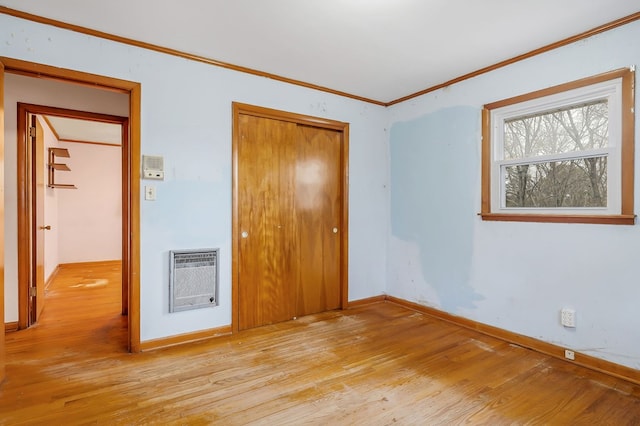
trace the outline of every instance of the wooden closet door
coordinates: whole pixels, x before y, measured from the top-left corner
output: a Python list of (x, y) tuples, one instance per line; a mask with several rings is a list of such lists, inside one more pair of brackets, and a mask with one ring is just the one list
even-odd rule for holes
[(296, 275), (296, 315), (300, 316), (339, 308), (341, 295), (340, 274), (340, 265), (341, 199), (341, 151), (342, 133), (334, 130), (298, 125), (296, 136), (295, 208), (297, 259), (295, 263)]
[(294, 239), (293, 215), (294, 211), (293, 196), (295, 189), (294, 182), (295, 144), (296, 124), (292, 123), (247, 115), (239, 115), (238, 164), (238, 221), (240, 233), (238, 266), (239, 280), (238, 294), (239, 300), (239, 330), (289, 320), (295, 316), (294, 307), (290, 301), (295, 291), (291, 267), (294, 263), (295, 249), (291, 243)]
[(307, 126), (290, 121), (239, 113), (237, 120), (237, 181), (238, 276), (238, 330), (246, 329), (288, 320), (298, 316), (339, 308), (341, 304), (341, 233), (342, 201), (342, 135), (340, 131)]

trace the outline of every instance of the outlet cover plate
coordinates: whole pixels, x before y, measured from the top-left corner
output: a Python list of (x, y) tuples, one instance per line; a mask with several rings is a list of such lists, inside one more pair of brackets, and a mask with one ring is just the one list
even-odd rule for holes
[(561, 324), (566, 327), (575, 328), (576, 326), (576, 313), (574, 309), (568, 308), (563, 308), (561, 311)]

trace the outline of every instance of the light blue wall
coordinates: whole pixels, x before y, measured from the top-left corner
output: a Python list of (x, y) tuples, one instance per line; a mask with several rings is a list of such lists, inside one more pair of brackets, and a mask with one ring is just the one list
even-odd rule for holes
[[(164, 156), (166, 174), (163, 182), (144, 181), (140, 184), (156, 184), (158, 201), (141, 201), (141, 340), (146, 340), (228, 325), (231, 319), (231, 104), (235, 101), (342, 121), (350, 123), (349, 194), (349, 299), (354, 300), (382, 294), (386, 288), (386, 250), (388, 222), (388, 138), (385, 130), (386, 112), (384, 108), (334, 95), (137, 48), (27, 21), (0, 14), (0, 55), (13, 58), (138, 82), (142, 85), (141, 154)], [(187, 248), (220, 247), (220, 307), (168, 314), (168, 251)], [(376, 255), (372, 255), (371, 247), (376, 247)]]
[[(476, 108), (460, 106), (436, 111), (408, 122), (395, 122), (390, 132), (391, 210), (391, 234), (390, 253), (394, 260), (389, 271), (393, 283), (398, 286), (388, 289), (402, 298), (437, 306), (454, 313), (459, 308), (474, 308), (479, 297), (469, 285), (473, 256), (473, 231), (475, 216), (467, 214), (476, 208), (474, 193), (480, 163), (475, 149), (479, 126), (479, 114)], [(428, 293), (421, 290), (428, 283)], [(413, 276), (405, 276), (410, 269)]]
[[(482, 221), (477, 214), (480, 210), (481, 109), (484, 104), (604, 72), (640, 63), (640, 21), (514, 64), (389, 108), (390, 126), (390, 217), (391, 221), (388, 263), (388, 292), (392, 295), (434, 307), (448, 312), (635, 368), (640, 368), (640, 230), (638, 226), (489, 222)], [(577, 313), (577, 329), (566, 329), (560, 325), (559, 314), (562, 307), (573, 307)], [(638, 174), (636, 170), (635, 199), (640, 200)], [(640, 150), (636, 149), (636, 164), (640, 165)]]

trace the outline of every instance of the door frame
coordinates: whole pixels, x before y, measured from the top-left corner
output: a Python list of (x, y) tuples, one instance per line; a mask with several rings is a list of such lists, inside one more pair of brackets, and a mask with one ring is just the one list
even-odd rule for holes
[[(13, 73), (35, 78), (49, 79), (127, 94), (129, 98), (129, 131), (128, 150), (123, 147), (122, 164), (122, 192), (123, 210), (122, 233), (122, 264), (123, 286), (127, 284), (128, 290), (123, 295), (123, 303), (128, 309), (128, 351), (141, 352), (140, 339), (140, 176), (141, 93), (140, 83), (60, 68), (0, 56), (0, 82), (4, 81), (4, 73)], [(0, 305), (4, 305), (4, 280), (0, 284)], [(0, 134), (0, 144), (3, 149), (5, 143), (3, 130)], [(0, 123), (4, 123), (4, 108), (0, 108)], [(3, 93), (0, 89), (0, 107), (5, 103)], [(0, 196), (0, 211), (4, 211), (4, 199)], [(0, 353), (4, 351), (4, 340), (0, 339)], [(0, 373), (4, 372), (4, 361), (0, 365)], [(0, 160), (0, 166), (4, 168), (4, 156)], [(24, 183), (18, 182), (19, 188), (24, 188)], [(4, 239), (2, 239), (2, 248), (4, 251)], [(23, 207), (20, 202), (19, 208)]]
[[(26, 154), (31, 148), (30, 136), (27, 131), (29, 116), (53, 116), (121, 125), (121, 165), (127, 164), (127, 154), (129, 150), (129, 117), (124, 117), (98, 113), (94, 113), (48, 106), (23, 103), (19, 102), (17, 108), (17, 174), (18, 190), (17, 194), (18, 220), (18, 309), (19, 313), (18, 328), (22, 329), (30, 327), (35, 321), (31, 306), (32, 300), (29, 294), (31, 272), (34, 268), (34, 253), (37, 241), (37, 237), (34, 231), (36, 213), (34, 208), (29, 209), (29, 206), (34, 206), (36, 202), (33, 190), (35, 183), (29, 178), (35, 165), (35, 157)], [(129, 288), (127, 275), (122, 272), (122, 315), (128, 314), (128, 294)], [(129, 186), (125, 179), (125, 173), (123, 167), (121, 194), (125, 194), (125, 188)], [(128, 208), (123, 199), (122, 222), (128, 217)], [(36, 304), (42, 303), (36, 300)]]
[[(25, 238), (18, 238), (18, 246), (28, 238), (30, 245), (30, 271), (29, 290), (35, 290), (35, 299), (28, 293), (28, 323), (36, 323), (44, 307), (45, 284), (44, 273), (44, 263), (45, 257), (44, 242), (45, 226), (44, 222), (45, 186), (45, 178), (44, 129), (37, 116), (26, 113), (25, 118), (28, 127), (36, 129), (33, 136), (29, 131), (27, 147), (29, 151), (31, 168), (29, 170), (30, 184), (31, 208), (30, 235)], [(40, 233), (42, 237), (38, 238)]]
[(342, 310), (348, 306), (348, 214), (349, 141), (349, 123), (262, 107), (236, 102), (232, 102), (232, 109), (232, 245), (232, 319), (231, 324), (233, 333), (237, 333), (239, 329), (239, 252), (240, 242), (238, 186), (238, 173), (239, 119), (240, 115), (248, 115), (296, 123), (308, 126), (339, 131), (342, 135), (341, 146), (341, 204), (342, 208), (340, 230), (340, 272), (341, 304)]

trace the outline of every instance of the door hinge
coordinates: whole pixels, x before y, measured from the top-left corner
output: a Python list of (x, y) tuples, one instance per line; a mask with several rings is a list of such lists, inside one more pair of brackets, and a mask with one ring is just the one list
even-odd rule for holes
[(37, 295), (37, 288), (35, 287), (29, 287), (29, 296), (32, 297), (36, 297)]
[(29, 136), (32, 137), (36, 137), (36, 128), (34, 127), (29, 127)]

